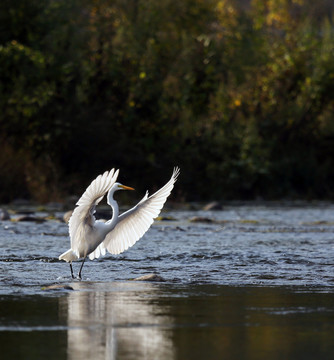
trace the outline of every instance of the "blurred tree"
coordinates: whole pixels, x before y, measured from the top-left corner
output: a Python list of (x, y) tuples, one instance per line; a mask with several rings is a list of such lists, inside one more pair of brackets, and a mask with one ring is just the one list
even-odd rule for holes
[[(80, 192), (92, 175), (112, 167), (121, 167), (122, 175), (137, 179), (136, 187), (145, 191), (147, 179), (159, 185), (163, 170), (178, 164), (182, 169), (181, 185), (187, 197), (196, 200), (211, 197), (240, 198), (296, 196), (324, 197), (333, 195), (333, 98), (334, 56), (331, 12), (334, 8), (329, 1), (322, 0), (316, 4), (309, 0), (186, 0), (179, 2), (168, 0), (72, 0), (14, 1), (5, 0), (0, 3), (0, 137), (4, 149), (0, 157), (3, 187), (0, 199), (29, 195), (40, 201), (62, 197), (65, 192)], [(12, 181), (14, 175), (23, 178), (20, 182)], [(205, 186), (197, 180), (205, 175)]]

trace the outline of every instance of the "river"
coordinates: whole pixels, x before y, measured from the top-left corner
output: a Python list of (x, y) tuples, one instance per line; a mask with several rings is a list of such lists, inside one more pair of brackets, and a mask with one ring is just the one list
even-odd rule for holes
[[(330, 204), (305, 204), (301, 206), (227, 206), (221, 211), (168, 211), (163, 214), (164, 219), (156, 222), (145, 236), (133, 247), (126, 252), (117, 256), (107, 255), (103, 258), (85, 263), (82, 281), (71, 280), (69, 265), (59, 261), (57, 257), (69, 247), (68, 226), (56, 219), (62, 216), (60, 212), (43, 222), (0, 221), (0, 343), (5, 359), (202, 359), (334, 359), (334, 215), (334, 206)], [(132, 281), (136, 278), (151, 273), (157, 274), (165, 281), (153, 282)], [(45, 218), (49, 213), (36, 213), (37, 216)], [(80, 264), (75, 262), (74, 267), (77, 272)]]

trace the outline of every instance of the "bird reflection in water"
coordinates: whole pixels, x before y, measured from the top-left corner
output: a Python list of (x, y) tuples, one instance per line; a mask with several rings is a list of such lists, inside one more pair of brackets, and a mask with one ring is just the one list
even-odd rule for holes
[(159, 288), (158, 284), (140, 283), (85, 283), (73, 283), (74, 291), (70, 292), (62, 309), (67, 315), (68, 328), (67, 341), (68, 359), (92, 359), (96, 360), (105, 359), (156, 359), (173, 358), (173, 346), (170, 332), (166, 329), (166, 325), (171, 323), (167, 308), (162, 312), (161, 306), (156, 304)]

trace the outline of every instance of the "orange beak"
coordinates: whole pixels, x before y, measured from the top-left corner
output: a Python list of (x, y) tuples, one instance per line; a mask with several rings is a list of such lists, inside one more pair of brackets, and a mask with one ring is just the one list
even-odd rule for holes
[(119, 185), (119, 187), (125, 190), (136, 190), (134, 188), (123, 185)]

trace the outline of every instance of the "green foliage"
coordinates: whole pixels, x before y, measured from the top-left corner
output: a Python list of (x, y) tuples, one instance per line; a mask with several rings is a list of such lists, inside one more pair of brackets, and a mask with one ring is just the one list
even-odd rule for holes
[(2, 183), (0, 200), (7, 201), (20, 196), (30, 196), (41, 202), (60, 197), (67, 193), (78, 192), (96, 173), (112, 167), (122, 168), (122, 180), (136, 181), (136, 187), (145, 191), (147, 183), (158, 184), (167, 176), (174, 165), (180, 165), (182, 172), (178, 197), (194, 200), (213, 198), (277, 198), (284, 197), (333, 198), (332, 185), (334, 177), (334, 128), (333, 121), (334, 103), (334, 36), (330, 3), (298, 0), (268, 0), (264, 1), (210, 0), (159, 1), (147, 0), (48, 0), (14, 1), (4, 0), (0, 5), (0, 136), (4, 145), (0, 158)]

